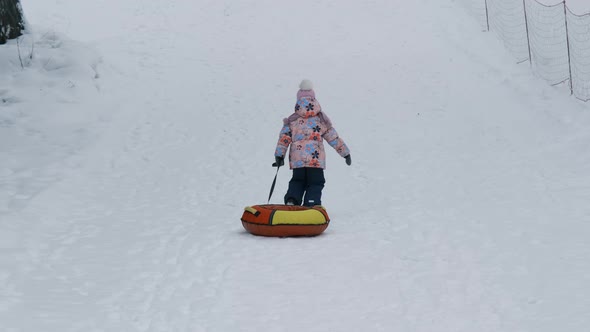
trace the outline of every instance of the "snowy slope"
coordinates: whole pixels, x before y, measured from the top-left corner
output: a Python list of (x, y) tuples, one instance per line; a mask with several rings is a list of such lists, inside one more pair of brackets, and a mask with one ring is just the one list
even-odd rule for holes
[(567, 0), (566, 3), (569, 8), (575, 13), (579, 15), (590, 13), (590, 5), (587, 1), (583, 0)]
[[(0, 165), (0, 181), (4, 190), (0, 190), (0, 213), (5, 213), (24, 205), (40, 190), (60, 177), (61, 170), (60, 161), (75, 155), (80, 148), (92, 141), (96, 129), (107, 115), (96, 110), (101, 107), (99, 75), (97, 68), (101, 61), (95, 50), (88, 46), (70, 39), (58, 33), (48, 31), (34, 37), (30, 34), (20, 39), (19, 44), (13, 41), (0, 49), (0, 70), (2, 77), (0, 84), (0, 148), (4, 159)], [(91, 99), (95, 107), (87, 107)]]
[[(67, 60), (75, 70), (57, 74), (59, 82), (77, 76), (85, 91), (71, 97), (79, 107), (65, 109), (60, 95), (70, 90), (62, 86), (43, 98), (21, 92), (51, 75), (44, 70), (27, 69), (30, 77), (18, 87), (3, 82), (1, 89), (25, 101), (0, 107), (1, 112), (31, 114), (47, 138), (36, 141), (23, 122), (15, 122), (2, 129), (2, 151), (0, 199), (0, 331), (542, 331), (585, 331), (590, 323), (590, 248), (587, 243), (590, 232), (589, 112), (588, 107), (533, 76), (527, 66), (517, 66), (494, 35), (481, 33), (478, 24), (454, 1), (302, 1), (288, 5), (268, 0), (218, 1), (114, 1), (30, 0), (25, 9), (39, 41), (45, 29), (80, 42), (74, 53), (87, 55)], [(304, 77), (314, 80), (318, 99), (351, 149), (353, 164), (351, 168), (333, 151), (328, 151), (327, 185), (323, 200), (333, 221), (325, 234), (317, 238), (291, 239), (258, 238), (245, 233), (239, 221), (243, 206), (265, 202), (274, 172), (270, 165), (282, 118), (291, 114), (298, 82)], [(41, 143), (60, 139), (63, 125), (76, 116), (81, 118), (74, 126), (87, 133), (61, 140), (58, 146)], [(289, 178), (289, 171), (281, 169), (273, 202), (280, 202)], [(7, 68), (13, 80), (23, 72), (15, 61)], [(93, 67), (98, 76), (78, 76)], [(49, 114), (39, 116), (42, 105)], [(28, 170), (30, 176), (15, 178)]]

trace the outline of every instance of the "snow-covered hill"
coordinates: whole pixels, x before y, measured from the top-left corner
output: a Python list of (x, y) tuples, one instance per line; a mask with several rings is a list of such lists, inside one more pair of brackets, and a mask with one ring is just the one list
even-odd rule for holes
[[(589, 106), (533, 76), (527, 66), (517, 66), (494, 35), (482, 33), (478, 23), (455, 1), (304, 1), (286, 4), (268, 0), (218, 1), (115, 1), (35, 0), (23, 4), (34, 31), (21, 42), (0, 47), (0, 243), (0, 331), (453, 331), (585, 331), (590, 323), (590, 247), (587, 242), (590, 233)], [(318, 238), (284, 239), (252, 237), (243, 230), (239, 219), (244, 206), (265, 203), (274, 171), (270, 166), (282, 119), (291, 113), (300, 79), (313, 79), (319, 101), (352, 151), (352, 167), (329, 149), (323, 200), (333, 222), (324, 234)], [(291, 173), (281, 168), (273, 202), (280, 202)]]
[(590, 13), (590, 5), (587, 1), (583, 0), (566, 0), (566, 3), (569, 8), (577, 14), (580, 15), (588, 13)]

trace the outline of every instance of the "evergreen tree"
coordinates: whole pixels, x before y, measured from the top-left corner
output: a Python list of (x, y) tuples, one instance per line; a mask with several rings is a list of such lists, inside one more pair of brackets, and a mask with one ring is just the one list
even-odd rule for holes
[(20, 2), (20, 0), (0, 0), (0, 44), (4, 44), (9, 39), (14, 39), (20, 36), (25, 27), (22, 9)]

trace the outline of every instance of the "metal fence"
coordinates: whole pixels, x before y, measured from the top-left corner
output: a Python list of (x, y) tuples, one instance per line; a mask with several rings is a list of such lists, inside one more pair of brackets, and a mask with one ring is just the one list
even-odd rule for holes
[(516, 58), (518, 62), (530, 62), (535, 73), (553, 85), (568, 84), (572, 95), (583, 101), (590, 101), (590, 13), (582, 14), (574, 13), (567, 5), (566, 0), (555, 4), (545, 4), (535, 0), (462, 0), (476, 16), (484, 29), (497, 33), (508, 49)]

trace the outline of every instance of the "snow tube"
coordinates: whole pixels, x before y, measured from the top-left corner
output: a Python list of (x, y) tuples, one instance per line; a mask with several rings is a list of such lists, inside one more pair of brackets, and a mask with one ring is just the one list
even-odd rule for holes
[(250, 206), (245, 208), (241, 219), (243, 227), (250, 233), (256, 235), (274, 237), (313, 236), (321, 234), (329, 225), (329, 218), (325, 209), (321, 206), (307, 207), (299, 206), (277, 205), (270, 204), (268, 205), (258, 205)]

